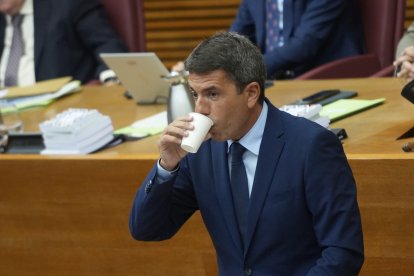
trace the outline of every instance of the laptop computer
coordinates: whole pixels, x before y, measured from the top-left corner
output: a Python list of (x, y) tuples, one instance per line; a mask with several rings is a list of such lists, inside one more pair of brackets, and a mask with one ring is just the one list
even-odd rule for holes
[(110, 69), (114, 71), (122, 84), (132, 97), (138, 104), (152, 104), (161, 102), (165, 103), (167, 101), (169, 90), (169, 82), (163, 79), (162, 76), (166, 76), (170, 73), (159, 59), (155, 53), (149, 52), (143, 52), (141, 53), (102, 53), (100, 56)]

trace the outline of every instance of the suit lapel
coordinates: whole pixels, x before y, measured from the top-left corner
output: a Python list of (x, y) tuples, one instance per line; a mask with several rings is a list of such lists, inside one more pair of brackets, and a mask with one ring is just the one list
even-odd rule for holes
[(34, 44), (35, 48), (34, 50), (35, 72), (39, 72), (39, 67), (38, 69), (40, 59), (43, 52), (43, 46), (46, 40), (47, 29), (48, 23), (50, 20), (50, 6), (53, 4), (47, 0), (37, 0), (33, 1), (34, 21)]
[(239, 250), (239, 252), (242, 252), (242, 246), (241, 239), (238, 228), (235, 211), (233, 206), (229, 178), (229, 174), (227, 152), (227, 142), (222, 142), (212, 141), (212, 156), (218, 157), (213, 164), (213, 168), (214, 182), (217, 196), (222, 215), (225, 222), (235, 245)]
[[(269, 108), (266, 124), (260, 148), (259, 154), (250, 201), (248, 219), (248, 225), (246, 241), (246, 248), (248, 249), (250, 244), (261, 212), (270, 187), (273, 181), (274, 175), (278, 164), (279, 158), (284, 146), (284, 141), (279, 137), (283, 134), (282, 123), (278, 114), (279, 111), (267, 101)], [(247, 250), (245, 250), (246, 255)]]
[(257, 10), (256, 14), (260, 15), (257, 20), (256, 24), (258, 24), (257, 28), (256, 26), (256, 31), (260, 31), (257, 35), (257, 43), (263, 52), (265, 49), (265, 36), (266, 30), (265, 26), (266, 20), (266, 15), (265, 2), (267, 1), (258, 1), (258, 3), (251, 4), (255, 6), (257, 5)]

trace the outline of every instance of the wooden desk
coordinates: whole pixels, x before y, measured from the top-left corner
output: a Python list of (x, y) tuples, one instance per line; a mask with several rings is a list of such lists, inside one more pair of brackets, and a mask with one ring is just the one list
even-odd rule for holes
[[(172, 240), (162, 242), (148, 243), (133, 241), (129, 234), (128, 223), (129, 208), (137, 188), (158, 156), (156, 144), (158, 137), (153, 137), (138, 141), (125, 143), (97, 154), (79, 156), (0, 155), (0, 275), (216, 275), (215, 253), (199, 214), (194, 215)], [(387, 97), (386, 103), (362, 113), (334, 123), (332, 127), (344, 127), (350, 136), (343, 144), (356, 179), (364, 231), (366, 260), (361, 275), (408, 275), (414, 273), (414, 154), (402, 152), (401, 145), (405, 142), (394, 140), (414, 125), (414, 106), (400, 96), (401, 83), (394, 79), (355, 79), (328, 81), (280, 81), (265, 93), (275, 105), (282, 105), (322, 89), (339, 88), (359, 91), (359, 98), (369, 99)], [(165, 109), (164, 105), (138, 106), (122, 97), (122, 88), (87, 87), (79, 94), (69, 96), (45, 108), (22, 112), (26, 130), (35, 132), (39, 123), (70, 107), (98, 108), (101, 113), (110, 115), (116, 128), (127, 125), (136, 120)]]

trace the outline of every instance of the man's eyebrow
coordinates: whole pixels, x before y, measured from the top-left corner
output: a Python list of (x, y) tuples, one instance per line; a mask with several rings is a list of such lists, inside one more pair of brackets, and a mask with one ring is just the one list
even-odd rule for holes
[(200, 91), (196, 91), (193, 87), (189, 86), (190, 90), (195, 92), (198, 93), (203, 93), (213, 90), (217, 90), (217, 86), (215, 85), (210, 85), (212, 86), (205, 87)]

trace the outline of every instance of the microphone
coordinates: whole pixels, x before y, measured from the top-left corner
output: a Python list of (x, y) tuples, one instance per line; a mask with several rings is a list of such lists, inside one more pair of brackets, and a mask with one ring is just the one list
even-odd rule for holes
[(411, 81), (403, 87), (401, 94), (403, 97), (412, 103), (414, 103), (414, 80)]

